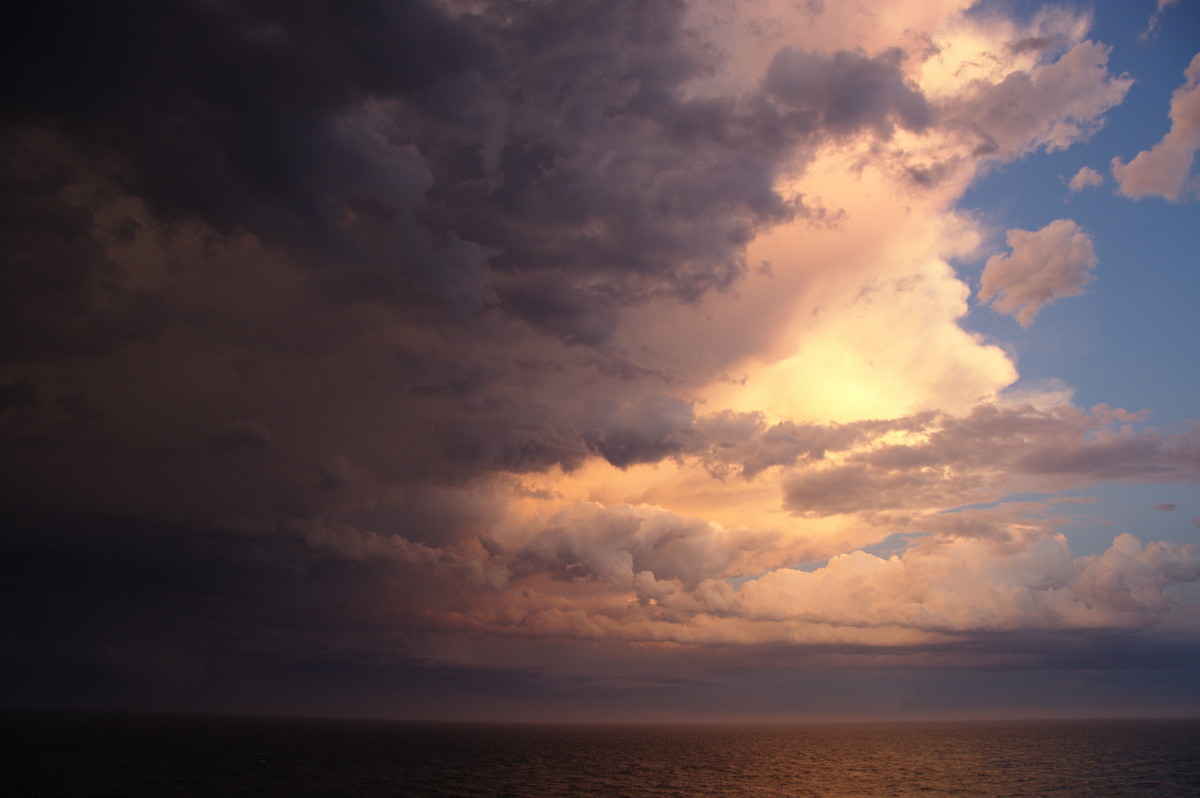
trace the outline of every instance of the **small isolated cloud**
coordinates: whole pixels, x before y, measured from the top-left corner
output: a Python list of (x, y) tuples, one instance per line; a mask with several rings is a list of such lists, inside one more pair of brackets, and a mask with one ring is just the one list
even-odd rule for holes
[(1014, 316), (1023, 327), (1028, 327), (1041, 309), (1058, 299), (1082, 294), (1084, 286), (1094, 278), (1093, 271), (1098, 262), (1089, 236), (1072, 220), (1060, 219), (1037, 231), (1014, 229), (1007, 231), (1007, 241), (1013, 253), (995, 255), (986, 262), (978, 298), (999, 312)]
[(1158, 511), (1171, 512), (1177, 510), (1177, 504), (1173, 502), (1165, 502), (1156, 505), (1151, 509)]
[(1135, 199), (1155, 195), (1177, 202), (1195, 192), (1195, 184), (1189, 185), (1188, 177), (1197, 151), (1200, 147), (1200, 52), (1185, 71), (1185, 83), (1173, 92), (1170, 110), (1171, 128), (1163, 138), (1149, 150), (1143, 150), (1128, 165), (1118, 157), (1112, 160), (1112, 170), (1122, 195)]
[(1102, 185), (1105, 179), (1097, 170), (1085, 166), (1078, 171), (1071, 179), (1068, 184), (1069, 190), (1073, 193), (1080, 191), (1088, 187), (1094, 187)]
[(1156, 7), (1148, 21), (1147, 27), (1139, 36), (1139, 41), (1146, 41), (1153, 35), (1158, 26), (1162, 12), (1168, 7), (1177, 4), (1180, 0), (1158, 0)]

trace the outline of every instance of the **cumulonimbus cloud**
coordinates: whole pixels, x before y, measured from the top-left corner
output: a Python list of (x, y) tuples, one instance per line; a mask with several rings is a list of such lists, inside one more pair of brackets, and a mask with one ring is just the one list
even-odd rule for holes
[[(90, 667), (110, 650), (151, 651), (167, 638), (204, 662), (218, 656), (294, 664), (350, 651), (362, 659), (421, 658), (421, 638), (450, 634), (729, 645), (897, 645), (1018, 629), (1139, 628), (1163, 616), (1169, 584), (1194, 578), (1194, 550), (1123, 540), (1100, 559), (1073, 558), (1051, 528), (1015, 509), (963, 510), (964, 503), (1001, 502), (1017, 490), (1196, 477), (1196, 434), (1147, 430), (1121, 411), (1015, 408), (990, 401), (1016, 374), (1008, 355), (958, 326), (971, 294), (949, 262), (977, 251), (979, 225), (949, 210), (985, 164), (1086, 139), (1129, 88), (1076, 14), (1021, 26), (968, 18), (960, 4), (807, 4), (804, 25), (783, 26), (771, 47), (730, 58), (682, 1), (179, 3), (30, 4), (5, 35), (12, 64), (0, 135), (0, 232), (10, 259), (0, 276), (0, 457), (11, 607), (38, 605), (21, 650)], [(1048, 303), (1083, 290), (1097, 260), (1086, 233), (1062, 219), (1034, 232), (1010, 230), (1011, 252), (988, 261), (980, 298), (1027, 325)], [(912, 536), (896, 557), (862, 550), (894, 535)], [(774, 230), (770, 269), (749, 254)], [(903, 408), (859, 413), (855, 397)], [(96, 605), (90, 629), (73, 609)], [(207, 637), (185, 639), (195, 620)]]

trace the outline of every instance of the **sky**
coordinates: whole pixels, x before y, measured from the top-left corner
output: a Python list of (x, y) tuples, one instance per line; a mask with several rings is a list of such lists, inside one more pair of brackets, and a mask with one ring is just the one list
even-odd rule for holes
[(1044, 3), (954, 0), (362, 0), (331, 2), (28, 3), (7, 14), (0, 184), (0, 468), (0, 706), (473, 720), (590, 721), (767, 721), (1200, 715), (1200, 167), (1200, 4), (1191, 0)]

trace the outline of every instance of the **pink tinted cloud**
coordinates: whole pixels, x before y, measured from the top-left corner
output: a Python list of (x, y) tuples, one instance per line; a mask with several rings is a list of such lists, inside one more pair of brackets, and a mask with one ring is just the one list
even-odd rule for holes
[(769, 531), (741, 527), (732, 529), (657, 507), (581, 503), (568, 505), (543, 522), (507, 533), (499, 532), (490, 538), (487, 544), (519, 574), (539, 573), (567, 581), (600, 581), (619, 591), (636, 591), (645, 598), (654, 596), (655, 584), (664, 579), (690, 591), (709, 578), (756, 573), (765, 561), (773, 563), (803, 554), (798, 546)]
[(1058, 299), (1082, 294), (1084, 287), (1095, 277), (1092, 273), (1098, 261), (1090, 238), (1073, 220), (1059, 219), (1037, 231), (1014, 229), (1008, 231), (1007, 238), (1012, 254), (999, 254), (989, 259), (983, 272), (979, 298), (999, 312), (1015, 316), (1022, 327), (1028, 327), (1041, 310)]
[(1162, 139), (1149, 150), (1141, 151), (1128, 165), (1118, 157), (1112, 160), (1113, 174), (1119, 185), (1120, 194), (1135, 199), (1156, 195), (1175, 202), (1187, 199), (1195, 193), (1196, 187), (1188, 178), (1196, 153), (1200, 146), (1200, 53), (1198, 53), (1184, 72), (1186, 80), (1172, 95), (1170, 112), (1171, 128)]
[(1090, 167), (1085, 166), (1080, 169), (1071, 179), (1068, 183), (1069, 190), (1073, 193), (1081, 191), (1086, 188), (1103, 185), (1104, 181), (1104, 177), (1096, 170)]
[[(917, 537), (900, 555), (880, 556), (860, 550), (838, 555), (817, 569), (776, 568), (739, 586), (722, 577), (690, 581), (672, 575), (669, 561), (698, 540), (685, 531), (660, 553), (659, 572), (633, 564), (639, 555), (622, 547), (632, 539), (618, 540), (608, 554), (612, 568), (593, 569), (564, 550), (553, 557), (565, 570), (520, 567), (526, 554), (517, 552), (502, 570), (515, 575), (503, 584), (440, 593), (443, 599), (457, 592), (457, 605), (427, 606), (423, 616), (432, 628), (486, 632), (507, 636), (562, 638), (650, 643), (733, 645), (774, 643), (887, 645), (935, 642), (1000, 632), (1094, 629), (1142, 629), (1160, 622), (1175, 603), (1168, 588), (1200, 579), (1200, 544), (1144, 543), (1132, 534), (1120, 534), (1103, 554), (1074, 558), (1063, 535), (1030, 524), (1000, 523), (1001, 534)], [(631, 507), (605, 519), (608, 510), (597, 508), (577, 528), (577, 540), (585, 541), (598, 523), (601, 527), (637, 514), (649, 520), (657, 511)], [(465, 570), (460, 562), (445, 559), (445, 579), (499, 570), (507, 556), (480, 551), (475, 554), (493, 564)], [(643, 555), (657, 547), (649, 538), (631, 546)]]
[(1133, 80), (1111, 76), (1106, 69), (1111, 48), (1091, 40), (1075, 43), (1059, 60), (1027, 70), (1014, 70), (996, 84), (978, 80), (944, 108), (945, 118), (970, 129), (980, 141), (976, 148), (977, 154), (1010, 159), (1041, 147), (1051, 150), (1061, 149), (1087, 138), (1102, 126), (1102, 114), (1123, 100)]
[(1200, 578), (1200, 546), (1155, 543), (1145, 546), (1133, 535), (1119, 534), (1111, 548), (1101, 555), (1073, 558), (1062, 535), (1017, 528), (1009, 540), (965, 539), (930, 539), (919, 543), (901, 555), (884, 558), (861, 551), (840, 555), (815, 572), (781, 569), (743, 586), (741, 597), (748, 616), (764, 619), (802, 618), (810, 622), (857, 626), (895, 626), (933, 632), (955, 633), (1025, 629), (1100, 628), (1139, 628), (1159, 621), (1172, 603), (1166, 587)]
[(1166, 8), (1177, 4), (1180, 0), (1158, 0), (1156, 7), (1148, 20), (1147, 27), (1139, 36), (1139, 40), (1144, 41), (1148, 40), (1156, 31), (1160, 21), (1163, 12)]
[(1200, 477), (1200, 429), (1194, 427), (1181, 434), (1132, 429), (1139, 416), (1101, 406), (1085, 411), (1070, 407), (1043, 411), (1031, 407), (1005, 408), (985, 404), (964, 417), (941, 417), (926, 424), (921, 435), (905, 442), (881, 444), (845, 455), (837, 464), (815, 463), (793, 470), (784, 482), (786, 508), (807, 518), (853, 513), (870, 514), (901, 509), (944, 508), (999, 498), (1017, 490), (1057, 490), (1101, 480), (1162, 481)]

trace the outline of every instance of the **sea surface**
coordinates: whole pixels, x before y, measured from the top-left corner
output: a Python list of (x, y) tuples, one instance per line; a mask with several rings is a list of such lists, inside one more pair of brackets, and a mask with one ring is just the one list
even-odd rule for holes
[(950, 724), (634, 726), (490, 725), (210, 717), (21, 715), (3, 718), (4, 766), (0, 767), (0, 793), (13, 796), (422, 796), (734, 796), (744, 798), (784, 796), (1200, 796), (1200, 720), (965, 723)]

